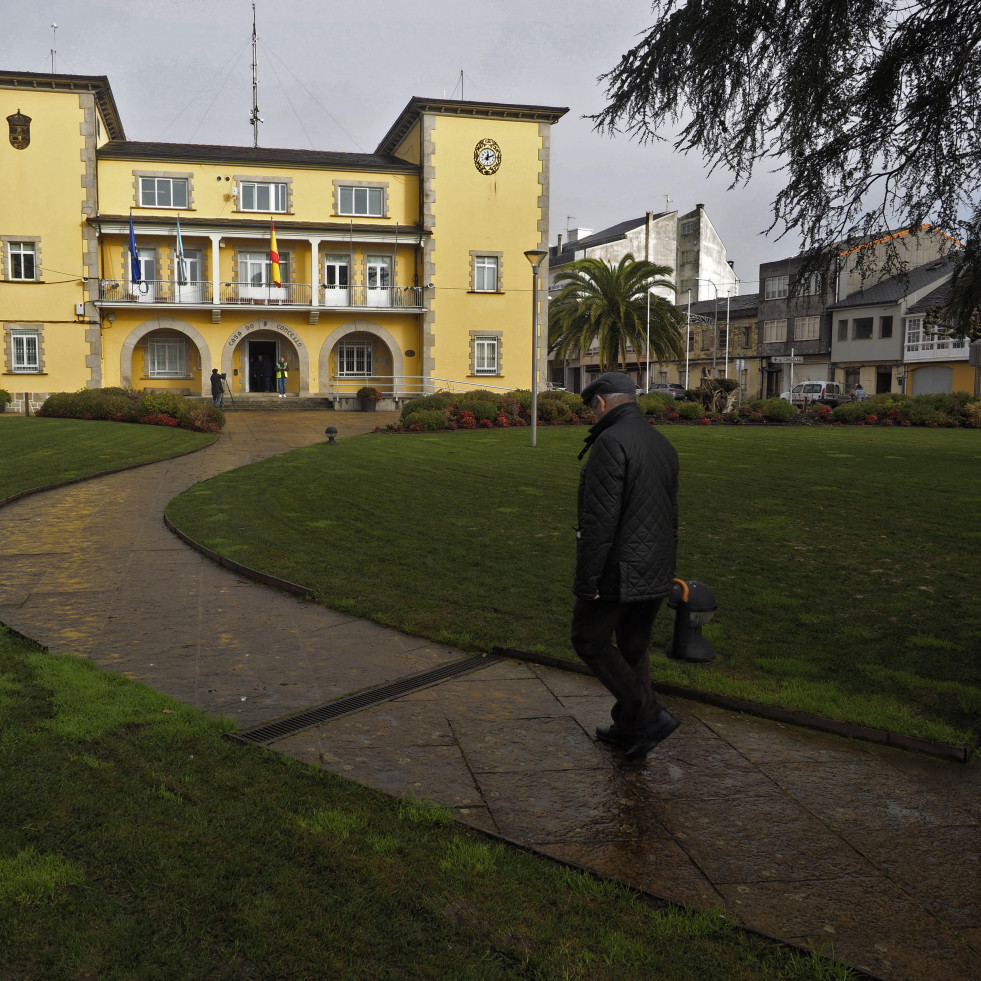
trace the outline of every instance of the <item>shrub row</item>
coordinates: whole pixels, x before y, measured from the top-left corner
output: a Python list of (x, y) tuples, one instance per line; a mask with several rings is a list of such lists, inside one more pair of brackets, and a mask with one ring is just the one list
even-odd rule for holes
[[(386, 427), (386, 431), (403, 432), (429, 432), (443, 430), (520, 427), (530, 425), (532, 396), (530, 390), (519, 390), (503, 393), (497, 393), (485, 390), (476, 390), (465, 393), (453, 394), (441, 392), (408, 401), (402, 408), (399, 423)], [(593, 425), (594, 417), (579, 395), (574, 393), (545, 391), (538, 394), (537, 407), (537, 421), (542, 424)]]
[[(688, 390), (683, 401), (658, 392), (639, 396), (638, 405), (653, 423), (693, 422), (705, 425), (717, 423), (741, 425), (756, 423), (814, 425), (819, 423), (981, 428), (981, 399), (965, 393), (907, 396), (896, 394), (876, 395), (863, 402), (832, 407), (815, 404), (803, 412), (779, 397), (753, 401), (725, 410), (734, 382), (727, 384)], [(386, 431), (428, 432), (445, 430), (524, 426), (530, 423), (531, 392), (522, 390), (499, 394), (482, 389), (462, 394), (438, 393), (409, 401), (403, 406), (400, 421)], [(593, 425), (594, 417), (576, 393), (547, 391), (538, 394), (538, 423), (545, 424)]]
[(894, 393), (874, 395), (862, 402), (842, 404), (831, 411), (831, 418), (835, 423), (849, 424), (895, 426), (919, 426), (953, 428), (961, 427), (981, 428), (981, 399), (966, 392), (944, 393), (908, 396)]
[(38, 415), (50, 417), (113, 421), (171, 426), (202, 432), (218, 432), (225, 424), (225, 414), (210, 404), (191, 401), (176, 393), (140, 391), (120, 388), (82, 389), (75, 392), (57, 393), (50, 395), (38, 411)]

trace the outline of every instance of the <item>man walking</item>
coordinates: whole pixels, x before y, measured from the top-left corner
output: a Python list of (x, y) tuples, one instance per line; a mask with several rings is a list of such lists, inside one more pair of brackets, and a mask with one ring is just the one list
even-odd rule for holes
[(574, 586), (575, 600), (571, 637), (575, 651), (615, 698), (611, 726), (597, 726), (598, 739), (623, 751), (628, 759), (640, 759), (678, 727), (680, 721), (658, 701), (651, 686), (649, 644), (660, 602), (671, 592), (676, 557), (678, 457), (670, 442), (646, 420), (637, 403), (635, 383), (626, 373), (610, 372), (601, 375), (582, 392), (583, 401), (592, 407), (596, 419), (580, 457), (590, 454), (581, 471), (578, 494), (577, 560)]

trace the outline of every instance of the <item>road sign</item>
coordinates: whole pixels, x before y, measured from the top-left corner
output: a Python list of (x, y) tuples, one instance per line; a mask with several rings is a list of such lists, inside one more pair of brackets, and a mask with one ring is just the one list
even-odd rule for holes
[(802, 363), (804, 357), (800, 356), (774, 356), (769, 359), (772, 364), (797, 364)]

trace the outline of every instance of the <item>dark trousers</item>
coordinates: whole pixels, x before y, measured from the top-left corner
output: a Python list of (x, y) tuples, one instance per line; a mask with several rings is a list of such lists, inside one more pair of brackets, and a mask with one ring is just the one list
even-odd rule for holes
[[(578, 598), (574, 606), (572, 626), (572, 641), (575, 651), (616, 700), (611, 713), (614, 725), (628, 733), (641, 731), (653, 723), (663, 708), (651, 687), (649, 646), (654, 623), (661, 603), (661, 599), (628, 603), (598, 599), (590, 600)], [(611, 642), (615, 636), (616, 646)]]

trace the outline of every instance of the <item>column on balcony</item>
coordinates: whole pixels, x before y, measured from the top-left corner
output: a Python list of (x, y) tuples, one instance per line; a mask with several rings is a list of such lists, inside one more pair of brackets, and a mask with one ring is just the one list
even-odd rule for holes
[(320, 307), (320, 284), (319, 261), (319, 249), (322, 239), (318, 237), (310, 237), (309, 240), (311, 259), (311, 306), (316, 307)]
[(211, 270), (212, 302), (216, 307), (220, 305), (221, 298), (220, 287), (220, 245), (221, 235), (217, 233), (210, 233), (209, 237), (211, 241)]

